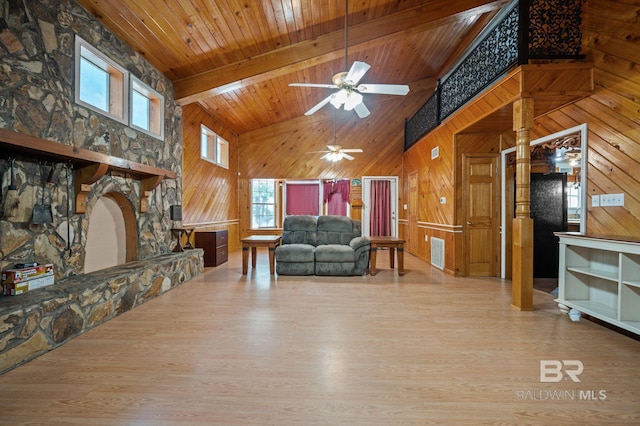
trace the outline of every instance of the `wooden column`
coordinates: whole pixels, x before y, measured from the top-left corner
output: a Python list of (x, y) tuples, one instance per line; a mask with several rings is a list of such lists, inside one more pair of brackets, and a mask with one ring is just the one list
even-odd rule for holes
[(521, 310), (533, 310), (533, 221), (530, 216), (530, 130), (533, 126), (534, 112), (534, 103), (532, 98), (522, 98), (513, 103), (513, 128), (516, 133), (516, 187), (515, 201), (516, 209), (513, 221), (513, 230), (512, 299), (512, 305)]

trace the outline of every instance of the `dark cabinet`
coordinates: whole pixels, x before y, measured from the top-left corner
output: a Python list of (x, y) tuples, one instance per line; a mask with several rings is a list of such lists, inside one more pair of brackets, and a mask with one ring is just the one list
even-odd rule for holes
[(205, 267), (217, 266), (228, 261), (228, 230), (219, 230), (221, 231), (199, 232), (195, 232), (195, 247), (204, 249), (204, 254), (203, 258)]

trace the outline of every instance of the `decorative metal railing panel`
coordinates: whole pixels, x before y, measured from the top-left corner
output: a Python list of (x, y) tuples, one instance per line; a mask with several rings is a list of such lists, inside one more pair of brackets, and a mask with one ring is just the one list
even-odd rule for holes
[(529, 59), (540, 58), (562, 58), (579, 56), (581, 52), (582, 36), (581, 28), (582, 18), (581, 14), (582, 4), (587, 0), (530, 0), (529, 12), (528, 53)]
[(406, 121), (405, 130), (405, 150), (407, 149), (406, 142), (407, 140), (418, 141), (425, 133), (425, 129), (433, 129), (440, 124), (438, 106), (440, 103), (438, 96), (440, 92), (436, 90), (432, 96), (427, 101), (414, 116), (414, 118)]
[(435, 92), (417, 112), (405, 123), (405, 151), (448, 117), (515, 66), (526, 63), (531, 59), (581, 59), (582, 38), (581, 29), (582, 4), (586, 0), (522, 0), (511, 3), (485, 30), (478, 41), (460, 63), (440, 80)]
[(440, 89), (440, 96), (441, 104), (439, 120), (443, 120), (517, 63), (519, 57), (518, 52), (518, 29), (519, 13), (518, 8), (514, 8), (484, 39), (479, 45), (475, 47), (462, 63), (441, 82)]

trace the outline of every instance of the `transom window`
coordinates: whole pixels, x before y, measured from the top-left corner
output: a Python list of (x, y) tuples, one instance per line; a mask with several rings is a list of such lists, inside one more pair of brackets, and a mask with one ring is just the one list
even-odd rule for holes
[(154, 90), (140, 81), (140, 80), (132, 76), (131, 81), (131, 126), (160, 139), (163, 139), (164, 119), (163, 109), (164, 97)]
[(205, 126), (201, 124), (201, 158), (228, 169), (229, 161), (229, 143), (223, 138)]
[(159, 93), (132, 75), (122, 67), (80, 37), (76, 36), (75, 47), (75, 102), (78, 104), (159, 139), (164, 140), (164, 97)]
[(128, 72), (107, 57), (81, 38), (76, 36), (76, 62), (75, 85), (76, 89), (75, 98), (77, 103), (125, 124), (127, 120), (127, 108)]

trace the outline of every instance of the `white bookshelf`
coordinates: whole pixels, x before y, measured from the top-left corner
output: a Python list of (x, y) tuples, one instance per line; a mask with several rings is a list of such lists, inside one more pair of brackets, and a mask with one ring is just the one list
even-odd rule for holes
[(560, 245), (558, 303), (563, 312), (571, 308), (640, 335), (640, 242), (613, 238), (598, 237), (568, 232), (570, 233), (557, 233)]

